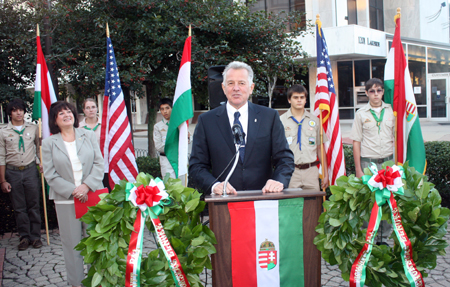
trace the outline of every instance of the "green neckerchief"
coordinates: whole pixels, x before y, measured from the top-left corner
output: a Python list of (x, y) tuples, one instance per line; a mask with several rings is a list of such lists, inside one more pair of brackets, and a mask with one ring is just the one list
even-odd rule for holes
[(380, 118), (377, 117), (375, 111), (374, 112), (371, 108), (370, 111), (372, 114), (374, 118), (377, 123), (378, 129), (378, 133), (380, 133), (380, 126), (383, 119), (384, 113), (384, 109), (383, 107), (380, 114)]
[(97, 131), (95, 130), (99, 127), (100, 123), (96, 123), (98, 124), (92, 129), (87, 126), (85, 126), (83, 127), (87, 130)]
[(23, 133), (25, 129), (25, 127), (20, 131), (19, 131), (15, 129), (12, 130), (17, 133), (18, 135), (19, 133), (19, 142), (18, 147), (20, 152), (20, 150), (21, 146), (23, 150), (24, 153), (25, 151), (23, 136)]

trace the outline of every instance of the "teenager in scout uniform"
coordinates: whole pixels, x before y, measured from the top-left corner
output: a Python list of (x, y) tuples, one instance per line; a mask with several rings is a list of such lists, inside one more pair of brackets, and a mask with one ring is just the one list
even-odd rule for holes
[(93, 130), (96, 135), (96, 136), (98, 143), (100, 143), (101, 121), (101, 120), (98, 116), (98, 110), (96, 102), (93, 98), (87, 98), (83, 103), (83, 112), (85, 116), (85, 117), (79, 124), (79, 128), (83, 128), (89, 130)]
[[(372, 78), (366, 82), (365, 88), (365, 92), (369, 99), (369, 103), (357, 111), (355, 117), (352, 129), (351, 138), (353, 141), (353, 153), (356, 172), (356, 176), (360, 178), (364, 175), (363, 170), (372, 162), (377, 165), (378, 170), (380, 170), (383, 162), (393, 159), (394, 141), (394, 130), (395, 120), (393, 111), (390, 105), (383, 102), (382, 98), (384, 94), (384, 84), (380, 79)], [(391, 232), (392, 226), (385, 221), (381, 221), (380, 227), (381, 233), (379, 234), (382, 242), (377, 242), (384, 245)]]
[(40, 182), (38, 172), (36, 166), (40, 164), (39, 159), (39, 139), (38, 126), (24, 120), (24, 115), (26, 111), (26, 104), (20, 99), (12, 99), (7, 107), (7, 113), (11, 119), (8, 125), (0, 129), (0, 183), (2, 191), (9, 194), (14, 210), (16, 222), (17, 230), (20, 236), (19, 250), (26, 250), (30, 244), (35, 248), (42, 247), (41, 236), (40, 197)]
[[(292, 107), (280, 117), (282, 123), (285, 129), (285, 134), (290, 148), (294, 155), (295, 169), (293, 173), (289, 184), (289, 188), (298, 188), (319, 190), (319, 171), (317, 166), (320, 162), (316, 159), (321, 157), (321, 149), (323, 146), (320, 142), (320, 122), (318, 118), (305, 110), (305, 106), (308, 93), (306, 89), (301, 85), (294, 85), (288, 89), (287, 96), (289, 102)], [(324, 158), (325, 175), (320, 188), (328, 188), (328, 177), (326, 156)], [(323, 141), (327, 141), (326, 135), (323, 133)]]

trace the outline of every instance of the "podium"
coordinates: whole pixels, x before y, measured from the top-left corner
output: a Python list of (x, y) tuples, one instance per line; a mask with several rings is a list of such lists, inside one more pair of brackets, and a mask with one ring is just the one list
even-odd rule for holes
[(205, 197), (205, 201), (208, 203), (209, 213), (210, 228), (215, 234), (218, 243), (216, 246), (217, 253), (212, 255), (211, 259), (213, 268), (212, 273), (213, 287), (228, 287), (233, 286), (232, 280), (231, 241), (231, 224), (230, 215), (228, 207), (229, 202), (257, 201), (264, 200), (278, 200), (302, 197), (304, 198), (303, 215), (303, 251), (304, 273), (304, 282), (305, 286), (321, 286), (321, 257), (319, 251), (313, 243), (313, 240), (316, 235), (315, 228), (318, 223), (318, 219), (322, 211), (322, 204), (324, 193), (320, 191), (310, 190), (305, 190), (298, 188), (293, 188), (289, 189), (285, 189), (280, 193), (269, 193), (263, 194), (261, 190), (249, 191), (238, 191), (238, 195), (231, 195), (224, 197), (217, 195), (210, 195)]

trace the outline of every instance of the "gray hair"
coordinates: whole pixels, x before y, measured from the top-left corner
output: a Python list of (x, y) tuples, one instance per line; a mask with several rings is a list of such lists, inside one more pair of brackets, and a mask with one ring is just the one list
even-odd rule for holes
[(226, 82), (226, 75), (229, 69), (246, 69), (248, 72), (248, 77), (249, 85), (252, 85), (253, 81), (253, 78), (254, 74), (252, 69), (248, 64), (238, 61), (234, 61), (230, 63), (225, 67), (225, 68), (222, 75), (223, 75), (223, 83), (225, 86)]

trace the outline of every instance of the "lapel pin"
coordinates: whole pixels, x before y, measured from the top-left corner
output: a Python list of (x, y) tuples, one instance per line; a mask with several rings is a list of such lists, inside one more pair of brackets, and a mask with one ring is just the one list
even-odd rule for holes
[(257, 119), (255, 119), (255, 122), (257, 122)]

